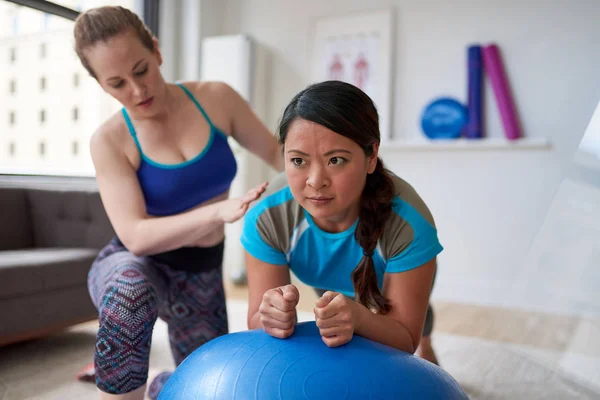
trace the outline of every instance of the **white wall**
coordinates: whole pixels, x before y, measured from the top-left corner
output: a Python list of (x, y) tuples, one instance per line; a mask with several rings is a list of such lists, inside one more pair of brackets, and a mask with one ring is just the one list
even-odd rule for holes
[[(502, 150), (435, 152), (430, 151), (387, 153), (383, 155), (390, 168), (413, 183), (429, 205), (436, 219), (445, 250), (440, 258), (440, 273), (434, 296), (443, 299), (511, 304), (510, 294), (529, 248), (544, 219), (561, 177), (561, 170), (570, 159), (589, 121), (600, 96), (600, 16), (600, 2), (593, 0), (567, 1), (501, 1), (461, 0), (450, 2), (438, 0), (304, 0), (226, 0), (222, 33), (247, 33), (269, 48), (272, 55), (270, 103), (266, 121), (273, 129), (284, 107), (294, 94), (309, 83), (311, 43), (311, 29), (317, 17), (341, 15), (357, 11), (393, 7), (396, 12), (396, 40), (393, 125), (395, 137), (419, 137), (418, 119), (424, 105), (435, 96), (450, 95), (465, 100), (466, 84), (466, 47), (469, 43), (495, 41), (500, 46), (526, 137), (548, 137), (553, 143), (552, 150)], [(501, 137), (503, 133), (491, 90), (487, 86), (485, 113), (488, 136)], [(544, 275), (531, 282), (531, 286), (544, 285)]]

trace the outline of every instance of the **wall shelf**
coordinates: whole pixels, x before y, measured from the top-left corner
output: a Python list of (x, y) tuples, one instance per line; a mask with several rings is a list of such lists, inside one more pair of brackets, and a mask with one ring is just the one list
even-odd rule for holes
[(380, 152), (385, 153), (397, 151), (468, 151), (499, 150), (547, 150), (551, 149), (551, 142), (545, 138), (523, 138), (511, 141), (504, 138), (463, 139), (465, 138), (444, 140), (430, 140), (424, 138), (420, 139), (395, 139), (382, 143)]

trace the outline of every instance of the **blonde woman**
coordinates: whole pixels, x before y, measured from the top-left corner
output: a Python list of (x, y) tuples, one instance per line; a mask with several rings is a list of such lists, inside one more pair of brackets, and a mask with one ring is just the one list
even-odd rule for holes
[[(104, 91), (122, 104), (123, 108), (100, 126), (91, 139), (91, 151), (102, 201), (117, 236), (103, 249), (91, 268), (88, 285), (91, 297), (99, 312), (99, 328), (94, 358), (95, 380), (102, 398), (142, 399), (145, 392), (153, 327), (159, 317), (168, 323), (171, 348), (176, 365), (200, 345), (228, 331), (221, 267), (224, 247), (224, 224), (238, 220), (265, 189), (266, 184), (256, 187), (240, 198), (228, 199), (229, 187), (237, 172), (236, 161), (227, 141), (231, 137), (280, 172), (283, 167), (280, 146), (242, 98), (226, 84), (214, 82), (190, 82), (175, 84), (165, 82), (159, 68), (163, 60), (156, 40), (137, 15), (122, 7), (100, 7), (81, 14), (76, 21), (74, 31), (76, 51), (83, 65)], [(149, 395), (155, 399), (168, 374), (159, 376)]]

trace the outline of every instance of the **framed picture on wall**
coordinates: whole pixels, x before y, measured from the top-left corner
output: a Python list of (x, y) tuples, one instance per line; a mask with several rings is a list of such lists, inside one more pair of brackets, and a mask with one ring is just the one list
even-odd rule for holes
[(392, 104), (393, 22), (393, 13), (391, 9), (358, 13), (344, 16), (321, 18), (317, 20), (314, 33), (313, 62), (313, 81), (338, 80), (350, 83), (360, 88), (371, 97), (377, 108), (380, 120), (380, 131), (383, 142), (391, 139), (392, 120), (391, 116)]

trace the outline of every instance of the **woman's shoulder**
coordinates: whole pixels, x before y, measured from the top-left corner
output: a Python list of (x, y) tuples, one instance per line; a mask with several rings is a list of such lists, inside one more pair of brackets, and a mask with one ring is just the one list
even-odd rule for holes
[(257, 217), (266, 212), (271, 214), (275, 213), (280, 214), (293, 211), (294, 213), (298, 212), (299, 205), (295, 200), (289, 188), (285, 172), (282, 172), (270, 179), (267, 188), (259, 200), (256, 201), (251, 207), (251, 211)]
[(93, 158), (95, 154), (101, 153), (104, 154), (109, 153), (113, 155), (119, 153), (125, 154), (125, 149), (129, 149), (128, 142), (132, 141), (128, 132), (128, 128), (121, 111), (118, 111), (102, 123), (92, 135), (90, 141), (90, 149)]
[(225, 135), (230, 135), (232, 130), (232, 122), (236, 113), (236, 105), (238, 105), (240, 97), (235, 90), (230, 87), (227, 83), (216, 81), (186, 81), (177, 83), (183, 85), (192, 95), (208, 115), (212, 123), (218, 127)]
[(434, 225), (433, 218), (429, 208), (426, 203), (414, 187), (409, 182), (390, 172), (391, 177), (395, 188), (395, 195), (393, 203), (393, 208), (396, 213), (400, 213), (403, 208), (411, 208), (431, 224)]
[(103, 122), (92, 135), (92, 145), (96, 144), (101, 146), (105, 146), (117, 142), (120, 137), (123, 136), (123, 133), (127, 133), (127, 126), (121, 111), (116, 112)]
[[(415, 225), (417, 220), (423, 220), (435, 228), (435, 222), (432, 214), (427, 204), (413, 185), (396, 175), (390, 172), (391, 177), (395, 188), (395, 195), (392, 204), (392, 208), (395, 218), (391, 218), (388, 222), (388, 229), (398, 225), (390, 222), (398, 220), (408, 222), (409, 225)], [(401, 221), (400, 225), (404, 225)]]
[(221, 100), (226, 101), (232, 96), (236, 95), (238, 93), (228, 84), (221, 81), (181, 81), (177, 84), (182, 85), (192, 93), (199, 101), (203, 100), (209, 100), (212, 102)]
[(285, 173), (281, 173), (270, 181), (268, 188), (261, 198), (252, 205), (245, 218), (244, 229), (246, 239), (255, 238), (259, 237), (272, 247), (284, 252), (288, 249), (295, 229), (304, 219), (303, 209), (295, 200), (287, 184)]
[(425, 202), (414, 187), (402, 178), (392, 174), (392, 179), (395, 185), (396, 193), (392, 203), (392, 213), (386, 222), (383, 234), (380, 241), (382, 253), (385, 259), (390, 259), (405, 253), (403, 260), (407, 265), (421, 265), (424, 261), (420, 258), (422, 254), (433, 257), (430, 253), (439, 247), (439, 242), (437, 238), (437, 230), (433, 216)]
[(304, 213), (302, 208), (299, 203), (295, 200), (287, 182), (287, 178), (284, 171), (269, 181), (267, 189), (260, 199), (253, 204), (248, 212), (247, 217), (251, 223), (257, 224), (261, 230), (266, 230), (275, 232), (284, 236), (291, 235), (292, 231), (301, 223), (304, 218)]

